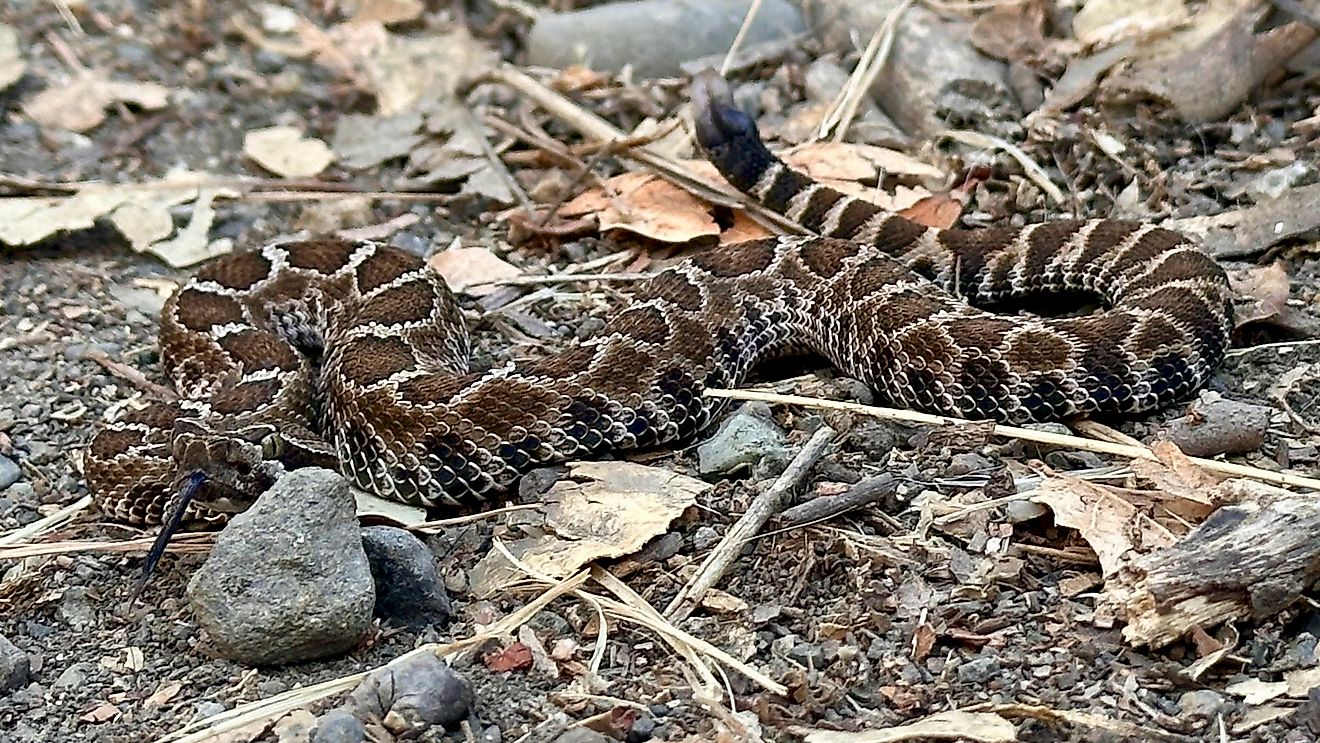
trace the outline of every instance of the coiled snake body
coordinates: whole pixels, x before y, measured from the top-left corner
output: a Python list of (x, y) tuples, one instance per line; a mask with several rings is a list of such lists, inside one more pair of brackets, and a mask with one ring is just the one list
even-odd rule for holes
[[(970, 231), (928, 229), (789, 170), (764, 147), (751, 119), (733, 106), (725, 88), (708, 81), (693, 88), (698, 139), (729, 182), (821, 236), (764, 239), (703, 252), (641, 284), (632, 302), (595, 337), (542, 360), (478, 373), (468, 370), (468, 335), (448, 287), (416, 257), (376, 243), (335, 241), (278, 243), (220, 258), (203, 268), (167, 302), (162, 316), (161, 355), (182, 400), (155, 403), (99, 430), (85, 459), (89, 484), (110, 516), (137, 523), (161, 523), (185, 478), (197, 487), (187, 518), (216, 521), (252, 500), (287, 469), (314, 464), (337, 467), (360, 487), (389, 498), (426, 505), (480, 501), (539, 465), (688, 439), (716, 417), (722, 404), (702, 390), (737, 385), (760, 359), (787, 352), (814, 351), (897, 405), (963, 417), (1025, 422), (1092, 414), (1133, 414), (1182, 398), (1205, 382), (1225, 353), (1232, 321), (1229, 290), (1222, 270), (1182, 235), (1149, 225), (1115, 220), (1067, 221)], [(1053, 292), (1084, 292), (1100, 297), (1107, 307), (1094, 315), (1059, 318), (994, 314), (978, 309)]]

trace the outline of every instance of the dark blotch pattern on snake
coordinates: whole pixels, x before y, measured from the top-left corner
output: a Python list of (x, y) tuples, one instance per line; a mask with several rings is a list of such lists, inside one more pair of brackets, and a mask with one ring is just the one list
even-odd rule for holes
[[(708, 79), (694, 86), (696, 134), (713, 162), (733, 185), (821, 236), (764, 239), (702, 252), (637, 286), (631, 305), (610, 319), (598, 336), (538, 361), (478, 373), (468, 370), (468, 336), (453, 296), (440, 278), (412, 255), (373, 242), (321, 241), (274, 244), (217, 259), (198, 272), (165, 304), (161, 333), (162, 359), (182, 400), (152, 404), (102, 428), (85, 457), (88, 482), (108, 515), (135, 523), (159, 523), (184, 478), (204, 480), (187, 518), (217, 521), (254, 498), (287, 469), (314, 464), (339, 468), (359, 487), (388, 498), (425, 505), (479, 502), (540, 465), (691, 439), (718, 415), (723, 404), (702, 390), (737, 386), (760, 360), (792, 352), (815, 352), (895, 405), (955, 416), (1018, 423), (1085, 415), (1138, 414), (1184, 397), (1204, 383), (1225, 354), (1232, 322), (1229, 288), (1222, 270), (1183, 235), (1150, 225), (1116, 220), (1073, 220), (971, 231), (929, 229), (816, 183), (789, 169), (764, 147), (751, 119), (736, 109), (722, 84)], [(1059, 318), (994, 314), (978, 309), (1057, 292), (1085, 292), (1100, 298), (1106, 308), (1091, 316)]]

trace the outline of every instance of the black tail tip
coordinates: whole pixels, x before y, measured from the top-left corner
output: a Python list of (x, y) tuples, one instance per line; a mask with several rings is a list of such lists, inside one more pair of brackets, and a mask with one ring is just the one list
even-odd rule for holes
[(708, 69), (694, 76), (690, 88), (696, 137), (701, 146), (709, 153), (734, 141), (747, 138), (759, 139), (753, 119), (736, 106), (730, 86), (716, 71)]

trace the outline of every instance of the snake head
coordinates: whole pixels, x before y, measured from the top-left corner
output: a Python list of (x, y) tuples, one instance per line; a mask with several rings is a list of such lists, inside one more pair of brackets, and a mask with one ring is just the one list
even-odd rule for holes
[(283, 452), (283, 438), (275, 427), (266, 423), (213, 428), (193, 419), (179, 419), (175, 424), (173, 443), (173, 457), (180, 478), (197, 478), (195, 500), (198, 504), (217, 511), (234, 512), (245, 510), (285, 471), (279, 458)]
[(750, 189), (773, 159), (761, 139), (753, 118), (738, 107), (728, 83), (715, 70), (706, 70), (694, 76), (690, 88), (693, 121), (697, 140), (708, 157), (734, 186), (743, 190)]

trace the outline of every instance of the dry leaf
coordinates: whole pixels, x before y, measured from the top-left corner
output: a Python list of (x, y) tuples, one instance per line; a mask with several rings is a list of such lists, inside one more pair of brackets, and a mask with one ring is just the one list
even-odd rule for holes
[(1108, 577), (1120, 569), (1125, 555), (1135, 547), (1131, 531), (1137, 510), (1131, 503), (1114, 495), (1110, 490), (1080, 479), (1064, 476), (1052, 476), (1043, 480), (1031, 500), (1045, 505), (1051, 509), (1058, 525), (1076, 529), (1097, 555), (1104, 576)]
[(1289, 685), (1286, 681), (1272, 682), (1266, 682), (1253, 678), (1228, 684), (1224, 689), (1227, 693), (1242, 697), (1245, 703), (1253, 706), (1257, 706), (1283, 695), (1289, 690)]
[(4, 90), (21, 78), (26, 69), (26, 63), (20, 56), (17, 34), (12, 27), (0, 23), (0, 91)]
[(377, 22), (386, 26), (415, 20), (419, 18), (424, 10), (423, 0), (358, 0), (356, 9), (351, 17), (350, 22), (360, 23), (365, 22)]
[(276, 735), (276, 743), (304, 743), (310, 740), (317, 725), (316, 717), (308, 709), (297, 709), (284, 716), (274, 724), (273, 731)]
[(894, 726), (881, 727), (861, 732), (847, 732), (827, 730), (800, 729), (805, 736), (805, 743), (895, 743), (900, 741), (933, 740), (964, 740), (979, 743), (1011, 743), (1017, 739), (1015, 726), (1008, 720), (998, 714), (983, 712), (948, 711), (931, 715), (915, 722)]
[(1284, 674), (1284, 679), (1287, 685), (1287, 694), (1292, 697), (1304, 698), (1308, 696), (1310, 691), (1320, 685), (1320, 666), (1310, 668), (1293, 670)]
[(601, 187), (590, 189), (561, 207), (559, 213), (568, 217), (594, 214), (598, 217), (600, 231), (619, 229), (663, 242), (684, 243), (701, 238), (713, 238), (722, 232), (711, 214), (709, 205), (686, 191), (650, 173), (633, 172), (611, 178)]
[(475, 296), (483, 296), (498, 289), (489, 282), (521, 276), (521, 270), (503, 260), (484, 247), (457, 247), (457, 243), (453, 246), (432, 256), (428, 262), (431, 268), (440, 274), (453, 291), (466, 293)]
[(117, 706), (105, 701), (99, 703), (96, 707), (78, 718), (82, 721), (92, 723), (99, 723), (108, 721), (117, 717), (121, 714), (121, 710)]
[(701, 597), (700, 604), (705, 608), (717, 613), (734, 614), (743, 612), (748, 609), (748, 603), (742, 599), (719, 589), (709, 588)]
[(797, 146), (781, 153), (782, 159), (791, 166), (819, 180), (874, 181), (879, 173), (917, 177), (942, 178), (944, 173), (937, 168), (899, 151), (872, 145), (827, 141), (818, 141)]
[(1148, 36), (1155, 32), (1170, 29), (1187, 17), (1188, 13), (1183, 0), (1088, 0), (1073, 18), (1073, 32), (1077, 40), (1088, 46), (1107, 46), (1124, 38)]
[(1277, 318), (1286, 313), (1291, 283), (1282, 261), (1277, 261), (1267, 266), (1256, 266), (1243, 270), (1229, 271), (1230, 282), (1239, 302), (1235, 307), (1235, 323), (1238, 328), (1250, 323)]
[(356, 515), (360, 518), (366, 518), (373, 523), (383, 522), (404, 528), (411, 527), (428, 521), (426, 508), (414, 506), (390, 499), (385, 499), (353, 487), (356, 506)]
[(525, 645), (520, 642), (514, 642), (505, 648), (487, 653), (482, 656), (482, 660), (488, 669), (495, 672), (508, 672), (516, 670), (525, 670), (531, 667), (533, 663), (532, 651)]
[(932, 195), (898, 211), (901, 215), (919, 224), (940, 229), (948, 229), (957, 224), (963, 212), (964, 202), (959, 200), (952, 195), (947, 193)]
[[(620, 461), (571, 463), (569, 476), (557, 482), (539, 501), (536, 511), (521, 512), (520, 520), (542, 517), (544, 523), (536, 528), (537, 535), (507, 543), (508, 551), (534, 572), (557, 579), (567, 576), (594, 560), (630, 555), (667, 530), (670, 523), (692, 505), (698, 495), (712, 487), (708, 483), (661, 469)], [(480, 596), (491, 595), (511, 579), (523, 575), (497, 550), (493, 550), (474, 567), (471, 576), (472, 592)]]
[(386, 116), (403, 112), (411, 106), (425, 100), (453, 101), (456, 89), (462, 80), (474, 77), (498, 63), (498, 57), (488, 45), (473, 38), (465, 28), (457, 27), (444, 33), (403, 38), (389, 37), (378, 51), (370, 56), (366, 63), (368, 83), (376, 98), (378, 114)]
[(288, 126), (275, 126), (249, 131), (244, 136), (244, 153), (262, 167), (277, 175), (288, 178), (308, 178), (320, 173), (334, 160), (334, 154), (324, 142), (318, 139), (303, 136), (297, 128)]
[(150, 709), (162, 706), (175, 698), (183, 688), (183, 683), (176, 681), (163, 684), (150, 696), (144, 702), (144, 707)]
[(81, 70), (67, 83), (53, 85), (35, 96), (23, 105), (24, 112), (35, 122), (43, 126), (57, 127), (79, 132), (89, 131), (105, 119), (105, 109), (119, 102), (131, 104), (146, 110), (156, 110), (166, 107), (170, 89), (154, 83), (115, 81), (102, 72), (95, 70)]

